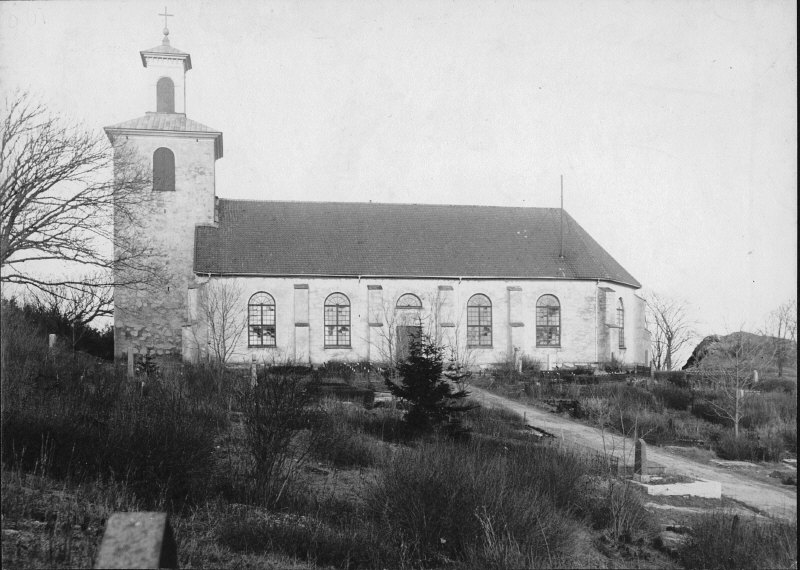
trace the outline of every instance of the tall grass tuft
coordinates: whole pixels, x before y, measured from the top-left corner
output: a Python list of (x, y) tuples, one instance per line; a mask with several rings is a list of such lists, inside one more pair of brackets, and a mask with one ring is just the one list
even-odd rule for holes
[(559, 454), (550, 448), (531, 446), (511, 453), (473, 441), (465, 446), (437, 442), (422, 444), (418, 449), (403, 451), (394, 457), (368, 500), (369, 507), (380, 522), (386, 537), (404, 556), (405, 562), (412, 566), (435, 566), (469, 559), (471, 565), (495, 566), (504, 559), (510, 568), (560, 565), (568, 555), (577, 523), (570, 515), (573, 501), (580, 493), (581, 465), (574, 456)]
[(328, 399), (322, 402), (319, 411), (311, 417), (310, 450), (314, 457), (328, 462), (336, 467), (369, 467), (378, 463), (382, 455), (380, 444), (375, 438), (366, 434), (360, 425), (376, 414), (350, 404)]
[(754, 519), (748, 520), (742, 519), (737, 515), (716, 512), (702, 516), (693, 528), (692, 538), (681, 547), (678, 554), (680, 561), (688, 568), (723, 569), (727, 570), (797, 568), (797, 523), (772, 520), (765, 522)]
[[(66, 383), (50, 390), (32, 389), (27, 399), (12, 398), (2, 417), (2, 459), (6, 465), (28, 471), (40, 469), (42, 474), (58, 479), (80, 481), (109, 477), (126, 482), (145, 507), (166, 506), (179, 510), (187, 502), (202, 500), (206, 496), (215, 436), (227, 422), (223, 412), (165, 391), (157, 385), (150, 386), (144, 395), (139, 386), (117, 379), (89, 389), (90, 384)], [(14, 382), (9, 390), (26, 389)]]

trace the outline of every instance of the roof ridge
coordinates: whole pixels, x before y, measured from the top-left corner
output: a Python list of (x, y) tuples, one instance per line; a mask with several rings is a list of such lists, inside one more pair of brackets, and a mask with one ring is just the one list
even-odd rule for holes
[(560, 208), (554, 207), (532, 206), (509, 206), (465, 204), (426, 203), (404, 202), (381, 202), (345, 201), (323, 200), (319, 201), (309, 200), (261, 200), (241, 198), (227, 198), (219, 197), (220, 201), (274, 204), (331, 204), (353, 206), (351, 205), (400, 206), (448, 207), (463, 208), (489, 208), (523, 210), (560, 210)]

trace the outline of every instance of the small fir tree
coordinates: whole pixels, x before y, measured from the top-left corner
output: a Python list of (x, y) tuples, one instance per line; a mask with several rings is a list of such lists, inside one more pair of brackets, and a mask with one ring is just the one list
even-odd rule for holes
[(404, 420), (415, 430), (428, 431), (447, 422), (452, 422), (454, 415), (476, 407), (464, 402), (469, 393), (462, 387), (455, 387), (446, 377), (444, 373), (442, 350), (430, 337), (423, 335), (410, 343), (408, 357), (397, 365), (396, 369), (401, 381), (398, 385), (389, 378), (386, 379), (387, 387), (393, 395), (408, 402), (410, 406)]

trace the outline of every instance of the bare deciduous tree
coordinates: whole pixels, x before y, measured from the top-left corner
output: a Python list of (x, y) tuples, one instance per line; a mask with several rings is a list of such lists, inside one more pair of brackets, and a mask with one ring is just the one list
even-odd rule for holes
[[(443, 347), (448, 370), (453, 371), (457, 375), (474, 367), (475, 356), (474, 350), (469, 347), (466, 341), (466, 335), (462, 335), (464, 313), (447, 308), (441, 291), (437, 291), (427, 299), (431, 306), (427, 335), (438, 345)], [(455, 320), (445, 324), (445, 320)], [(447, 315), (450, 310), (455, 314)]]
[(695, 336), (687, 312), (686, 304), (652, 292), (645, 295), (647, 324), (652, 334), (653, 362), (656, 368), (660, 370), (672, 370), (676, 354)]
[(797, 344), (796, 334), (797, 330), (797, 303), (795, 299), (783, 303), (768, 316), (766, 324), (762, 334), (770, 338), (774, 348), (775, 363), (778, 369), (778, 376), (782, 378), (784, 366), (794, 357), (796, 358)]
[[(248, 306), (243, 301), (242, 287), (236, 282), (228, 280), (211, 280), (201, 286), (198, 293), (198, 315), (201, 327), (205, 332), (205, 343), (208, 348), (210, 358), (217, 364), (223, 366), (228, 362), (235, 352), (238, 343), (247, 326), (247, 315), (243, 307)], [(201, 349), (202, 344), (197, 334), (195, 340)]]
[(95, 318), (112, 314), (112, 307), (113, 297), (111, 288), (107, 286), (93, 286), (91, 281), (82, 287), (70, 287), (63, 285), (56, 285), (47, 289), (33, 288), (29, 289), (26, 301), (31, 306), (36, 308), (42, 314), (56, 316), (62, 322), (69, 323), (70, 331), (58, 331), (64, 334), (70, 334), (73, 351), (88, 330), (88, 326)]
[[(119, 232), (114, 241), (114, 223), (135, 228), (140, 217), (146, 215), (150, 201), (150, 172), (134, 154), (123, 146), (114, 150), (104, 136), (67, 123), (51, 114), (27, 94), (18, 92), (6, 100), (1, 122), (0, 147), (0, 278), (4, 284), (17, 284), (52, 292), (127, 284), (151, 283), (161, 275), (151, 250), (134, 231)], [(43, 277), (38, 270), (43, 262), (58, 263), (58, 275)]]
[(710, 346), (708, 352), (693, 371), (702, 378), (711, 389), (713, 395), (705, 400), (718, 416), (731, 422), (734, 428), (735, 438), (739, 436), (740, 423), (745, 416), (745, 401), (753, 396), (752, 387), (756, 380), (755, 371), (764, 370), (772, 364), (774, 355), (770, 343), (760, 336), (740, 331), (721, 338)]
[(113, 297), (111, 288), (101, 284), (94, 285), (93, 281), (89, 279), (84, 287), (69, 287), (62, 285), (56, 285), (46, 290), (35, 288), (30, 289), (29, 294), (30, 304), (40, 308), (43, 312), (54, 311), (61, 315), (68, 321), (77, 325), (87, 325), (97, 317), (110, 316), (113, 312)]

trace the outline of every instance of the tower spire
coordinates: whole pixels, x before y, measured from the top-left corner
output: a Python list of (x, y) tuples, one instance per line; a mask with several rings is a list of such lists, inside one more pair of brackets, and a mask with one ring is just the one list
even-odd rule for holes
[(165, 22), (163, 31), (164, 37), (162, 40), (162, 45), (169, 45), (169, 40), (168, 36), (169, 34), (167, 17), (175, 16), (167, 12), (167, 8), (165, 5), (164, 12), (157, 15), (164, 17)]

